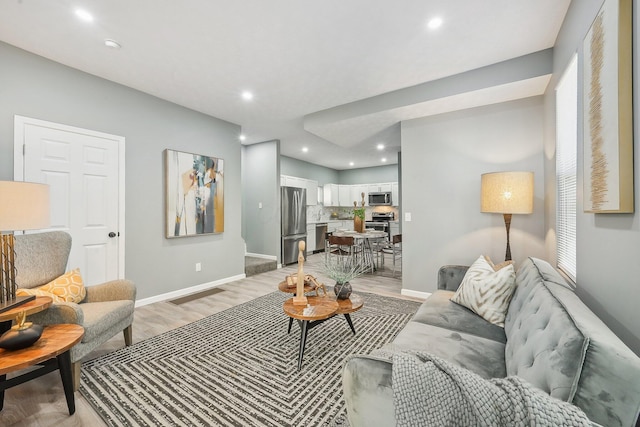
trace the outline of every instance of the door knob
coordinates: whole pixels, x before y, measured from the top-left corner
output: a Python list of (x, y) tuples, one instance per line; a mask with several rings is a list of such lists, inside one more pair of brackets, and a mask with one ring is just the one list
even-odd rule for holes
[(108, 237), (112, 238), (116, 237), (116, 233), (114, 232), (110, 232), (108, 235)]

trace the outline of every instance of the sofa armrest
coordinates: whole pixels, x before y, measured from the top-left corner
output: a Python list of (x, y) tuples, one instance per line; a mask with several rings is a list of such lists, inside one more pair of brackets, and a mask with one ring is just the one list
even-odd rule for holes
[(54, 302), (48, 309), (28, 316), (28, 320), (41, 325), (64, 324), (74, 324), (83, 325), (84, 321), (84, 315), (82, 310), (76, 303), (70, 302)]
[(465, 275), (469, 267), (468, 266), (450, 265), (445, 265), (440, 268), (438, 272), (438, 289), (441, 290), (456, 291)]
[(87, 303), (94, 302), (98, 302), (124, 300), (130, 300), (135, 301), (136, 295), (136, 288), (134, 283), (129, 280), (114, 280), (103, 284), (86, 287), (87, 294), (83, 302)]
[(352, 356), (346, 363), (343, 370), (343, 387), (349, 423), (351, 427), (384, 426), (396, 426), (396, 421), (392, 385), (392, 363), (388, 360), (371, 356)]

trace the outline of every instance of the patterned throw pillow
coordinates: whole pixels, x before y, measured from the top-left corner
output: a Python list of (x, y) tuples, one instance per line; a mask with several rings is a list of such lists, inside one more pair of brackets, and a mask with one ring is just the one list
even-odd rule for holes
[(39, 289), (40, 288), (19, 288), (16, 292), (17, 297), (18, 296), (22, 296), (35, 295), (36, 297), (41, 296), (46, 296), (52, 298), (53, 301), (56, 302), (60, 301), (57, 296), (49, 292), (44, 291)]
[(471, 310), (491, 323), (504, 327), (504, 319), (512, 296), (515, 289), (515, 271), (512, 263), (503, 263), (495, 267), (488, 257), (480, 256), (467, 271), (460, 286), (450, 300)]
[(78, 267), (52, 281), (47, 284), (35, 289), (19, 289), (16, 295), (25, 295), (48, 296), (52, 297), (55, 302), (70, 302), (79, 303), (86, 297), (86, 291)]

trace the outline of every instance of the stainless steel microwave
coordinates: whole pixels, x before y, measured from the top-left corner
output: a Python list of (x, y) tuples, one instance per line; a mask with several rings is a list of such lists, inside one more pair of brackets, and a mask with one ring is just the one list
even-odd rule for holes
[(368, 202), (369, 206), (392, 206), (392, 201), (391, 192), (373, 192), (368, 194)]

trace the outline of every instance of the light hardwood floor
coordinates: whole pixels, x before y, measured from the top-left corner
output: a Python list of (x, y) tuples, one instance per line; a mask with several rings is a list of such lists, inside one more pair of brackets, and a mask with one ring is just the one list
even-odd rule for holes
[[(224, 291), (178, 305), (167, 302), (160, 302), (136, 308), (133, 326), (133, 344), (154, 336), (277, 290), (277, 285), (286, 275), (298, 271), (295, 264), (282, 269), (261, 274), (220, 286)], [(59, 375), (57, 371), (5, 391), (4, 409), (0, 413), (0, 426), (105, 426), (104, 423), (79, 392), (75, 392), (76, 412), (73, 416), (69, 416)], [(373, 274), (368, 274), (352, 281), (354, 292), (362, 291), (414, 300), (418, 299), (400, 296), (402, 286), (399, 272), (396, 279), (391, 277), (390, 262), (386, 262), (386, 268)], [(305, 273), (312, 274), (332, 290), (333, 285), (319, 272), (324, 254), (314, 254), (305, 264)], [(88, 360), (118, 349), (124, 346), (123, 334), (119, 334), (87, 356)]]

